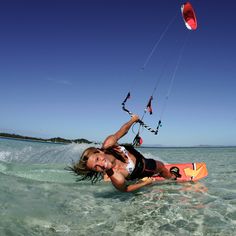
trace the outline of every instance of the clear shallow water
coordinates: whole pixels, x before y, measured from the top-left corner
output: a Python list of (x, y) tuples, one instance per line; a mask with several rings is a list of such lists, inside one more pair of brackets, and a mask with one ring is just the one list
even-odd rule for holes
[(231, 235), (235, 235), (236, 225), (236, 148), (148, 148), (140, 149), (142, 153), (148, 157), (160, 159), (165, 162), (174, 163), (198, 161), (206, 161), (209, 173), (209, 177), (194, 184), (189, 183), (181, 184), (156, 184), (133, 193), (121, 193), (117, 191), (108, 183), (99, 183), (93, 186), (86, 182), (80, 183), (75, 183), (75, 177), (66, 171), (64, 167), (70, 164), (72, 159), (76, 160), (86, 145), (59, 145), (1, 139), (0, 140), (0, 235), (124, 235)]

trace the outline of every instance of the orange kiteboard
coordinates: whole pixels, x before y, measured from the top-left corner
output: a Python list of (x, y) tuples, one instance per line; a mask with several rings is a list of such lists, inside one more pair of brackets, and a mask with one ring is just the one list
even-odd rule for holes
[[(177, 168), (178, 172), (180, 177), (179, 177), (174, 181), (180, 182), (197, 181), (201, 179), (206, 177), (208, 174), (207, 168), (205, 163), (203, 162), (197, 163), (190, 163), (172, 164), (165, 164), (165, 167), (169, 170), (171, 171), (172, 168)], [(155, 181), (160, 181), (167, 180), (162, 177), (158, 176), (151, 177), (155, 179)]]

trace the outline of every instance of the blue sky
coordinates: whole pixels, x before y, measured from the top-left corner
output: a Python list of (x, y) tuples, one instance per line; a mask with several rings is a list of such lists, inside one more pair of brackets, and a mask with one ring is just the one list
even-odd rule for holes
[[(42, 137), (86, 138), (90, 140), (101, 141), (108, 135), (113, 133), (130, 117), (121, 108), (121, 103), (129, 89), (133, 98), (126, 105), (134, 112), (141, 115), (154, 86), (162, 71), (164, 71), (153, 100), (153, 116), (145, 116), (145, 121), (151, 126), (155, 127), (162, 113), (162, 125), (159, 135), (155, 136), (144, 130), (141, 135), (145, 144), (180, 145), (198, 145), (202, 144), (221, 145), (236, 145), (236, 78), (236, 52), (235, 48), (236, 36), (235, 24), (236, 18), (234, 10), (236, 6), (235, 1), (191, 1), (196, 11), (199, 28), (193, 32), (188, 31), (185, 27), (180, 14), (180, 7), (183, 1), (171, 0), (57, 0), (36, 0), (32, 1), (22, 0), (1, 0), (0, 17), (0, 79), (1, 83), (0, 104), (1, 109), (0, 124), (0, 131), (4, 131)], [(186, 35), (188, 37), (167, 104), (163, 113), (165, 97), (178, 56)], [(140, 71), (151, 50), (171, 20), (177, 14), (175, 20), (153, 54), (144, 71)], [(131, 141), (134, 135), (132, 131), (121, 141)]]

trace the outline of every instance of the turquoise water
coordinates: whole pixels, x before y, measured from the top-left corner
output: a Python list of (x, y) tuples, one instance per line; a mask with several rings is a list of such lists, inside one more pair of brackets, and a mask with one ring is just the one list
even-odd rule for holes
[(236, 148), (144, 148), (139, 150), (147, 157), (156, 158), (169, 163), (203, 161), (207, 163), (209, 176), (195, 184), (187, 183), (156, 184), (142, 189), (134, 193), (121, 193), (114, 189), (110, 183), (99, 183), (91, 186), (88, 182), (76, 183), (73, 175), (64, 170), (64, 167), (70, 164), (72, 159), (77, 160), (82, 151), (88, 145), (55, 145), (51, 144), (0, 139), (0, 235), (81, 235), (162, 235), (235, 235), (236, 225)]

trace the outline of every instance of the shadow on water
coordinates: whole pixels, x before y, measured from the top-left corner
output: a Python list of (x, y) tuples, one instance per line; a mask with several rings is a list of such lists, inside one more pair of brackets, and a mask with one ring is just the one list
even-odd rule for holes
[[(93, 194), (95, 198), (112, 199), (116, 199), (120, 201), (128, 201), (137, 198), (141, 196), (146, 196), (150, 194), (153, 195), (159, 195), (164, 193), (169, 194), (175, 194), (188, 193), (186, 192), (193, 193), (200, 193), (200, 194), (208, 192), (208, 189), (203, 183), (199, 182), (178, 183), (168, 182), (163, 182), (159, 183), (156, 183), (150, 186), (145, 187), (133, 192), (121, 192), (115, 189), (114, 187), (110, 186), (109, 189), (106, 188), (101, 191), (97, 191), (93, 193)], [(103, 185), (104, 187), (104, 183), (101, 183), (97, 186), (99, 189), (99, 185)]]
[[(95, 198), (109, 199), (114, 200), (125, 201), (129, 200), (135, 196), (135, 192), (131, 192), (127, 193), (128, 192), (122, 192), (116, 189), (115, 188), (111, 183), (109, 183), (101, 181), (101, 182), (94, 184), (92, 186), (96, 188), (98, 190), (92, 193)], [(91, 184), (92, 183), (88, 183), (88, 184), (92, 185)]]
[(153, 184), (140, 189), (132, 192), (122, 192), (114, 188), (111, 183), (104, 183), (95, 184), (98, 188), (105, 184), (106, 186), (110, 186), (109, 189), (104, 189), (104, 191), (100, 191), (93, 193), (94, 197), (108, 199), (118, 199), (121, 201), (126, 201), (146, 193), (156, 191), (154, 190), (155, 186), (167, 186), (176, 185), (176, 183), (174, 182), (168, 182), (162, 181), (164, 182), (155, 183)]
[(93, 194), (95, 198), (114, 199), (112, 200), (116, 199), (120, 201), (125, 201), (130, 200), (130, 199), (135, 197), (135, 193), (129, 193), (121, 192), (115, 189), (110, 189), (112, 190), (108, 190), (101, 192), (96, 192)]

